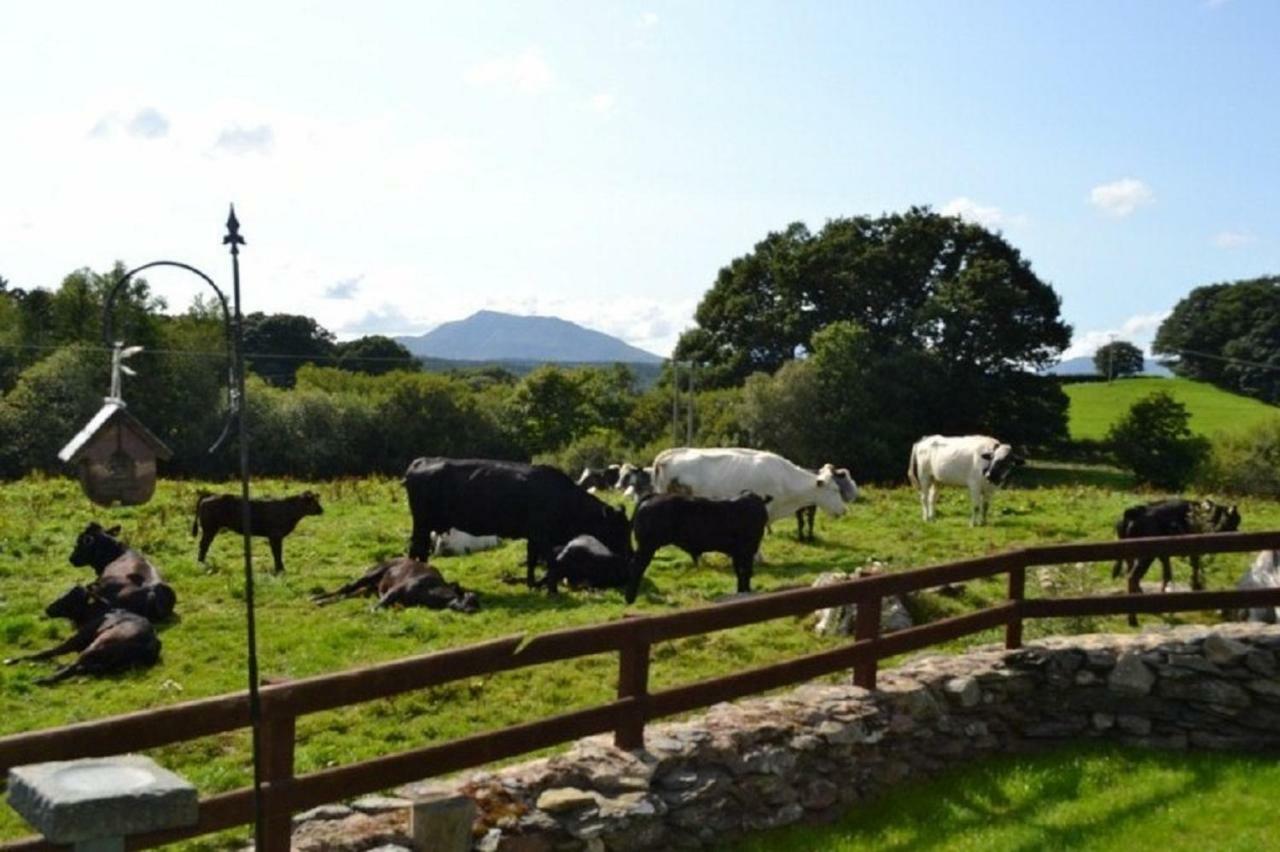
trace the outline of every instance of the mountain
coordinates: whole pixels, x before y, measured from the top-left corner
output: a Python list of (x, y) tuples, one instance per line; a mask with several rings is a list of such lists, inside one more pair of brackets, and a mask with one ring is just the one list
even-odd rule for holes
[[(1045, 370), (1044, 373), (1048, 375), (1072, 376), (1077, 375), (1096, 375), (1097, 371), (1094, 366), (1092, 356), (1081, 356), (1063, 361)], [(1171, 371), (1153, 359), (1146, 357), (1142, 375), (1157, 377), (1169, 377), (1173, 375)]]
[(486, 310), (482, 310), (464, 319), (445, 323), (423, 335), (395, 338), (416, 356), (461, 361), (519, 361), (593, 363), (661, 363), (662, 357), (630, 345), (619, 339), (556, 317), (515, 315)]

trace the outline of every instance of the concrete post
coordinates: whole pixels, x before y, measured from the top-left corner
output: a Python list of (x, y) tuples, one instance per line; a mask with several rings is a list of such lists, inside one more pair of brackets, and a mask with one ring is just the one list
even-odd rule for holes
[(410, 815), (410, 831), (415, 849), (421, 852), (469, 852), (472, 846), (472, 825), (476, 815), (475, 802), (467, 796), (443, 793), (427, 795), (414, 801)]

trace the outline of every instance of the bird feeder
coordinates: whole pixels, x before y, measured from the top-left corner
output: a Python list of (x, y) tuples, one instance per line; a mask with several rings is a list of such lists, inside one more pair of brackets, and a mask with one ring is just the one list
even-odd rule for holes
[(83, 490), (90, 500), (101, 506), (144, 504), (154, 495), (157, 472), (157, 460), (168, 460), (173, 456), (168, 447), (129, 412), (121, 395), (121, 373), (134, 375), (133, 371), (123, 364), (124, 359), (142, 350), (140, 346), (125, 348), (116, 343), (113, 354), (111, 395), (105, 398), (103, 406), (90, 421), (58, 454), (61, 460), (76, 467)]

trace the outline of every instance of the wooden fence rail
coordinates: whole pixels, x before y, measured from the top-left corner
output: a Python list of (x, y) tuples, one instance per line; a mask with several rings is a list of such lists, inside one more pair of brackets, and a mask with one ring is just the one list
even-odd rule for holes
[[(529, 637), (517, 635), (344, 672), (267, 685), (261, 689), (268, 852), (289, 849), (292, 814), (309, 807), (503, 759), (608, 731), (620, 748), (642, 748), (646, 722), (852, 668), (855, 684), (874, 689), (879, 660), (1003, 626), (1006, 648), (1020, 648), (1025, 619), (1280, 606), (1280, 589), (1269, 589), (1046, 599), (1025, 597), (1027, 567), (1154, 556), (1244, 552), (1280, 548), (1280, 530), (1038, 546), (821, 587), (790, 589), (665, 615), (637, 617)], [(609, 703), (301, 776), (293, 774), (297, 717), (479, 676), (604, 653), (618, 653), (617, 699)], [(851, 604), (858, 606), (852, 643), (744, 671), (652, 692), (648, 688), (653, 644)], [(250, 724), (247, 694), (241, 692), (52, 729), (0, 737), (0, 771), (27, 763), (139, 751), (244, 728)], [(1006, 574), (1007, 600), (984, 609), (881, 636), (880, 617), (883, 597)], [(252, 820), (252, 791), (247, 788), (203, 798), (196, 826), (129, 838), (128, 848), (141, 849), (242, 825)], [(3, 850), (60, 849), (35, 838), (2, 845)]]

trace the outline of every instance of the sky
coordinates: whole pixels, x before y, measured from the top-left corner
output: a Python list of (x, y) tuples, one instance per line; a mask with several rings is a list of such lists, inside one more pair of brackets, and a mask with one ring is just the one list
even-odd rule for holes
[[(241, 256), (244, 309), (311, 314), (340, 337), (417, 333), (483, 308), (562, 316), (666, 355), (719, 269), (771, 232), (799, 220), (816, 230), (828, 219), (925, 205), (999, 229), (1057, 291), (1076, 336), (1067, 356), (1085, 354), (1112, 335), (1146, 345), (1164, 314), (1193, 286), (1280, 272), (1280, 49), (1280, 4), (1267, 0), (1126, 0), (1122, 2), (665, 2), (143, 3), (0, 3), (0, 274), (17, 287), (54, 287), (72, 269), (173, 258), (197, 265), (229, 286), (229, 261), (220, 243), (228, 204), (234, 201), (247, 243)], [(177, 272), (148, 276), (173, 307), (187, 304), (197, 289)]]

